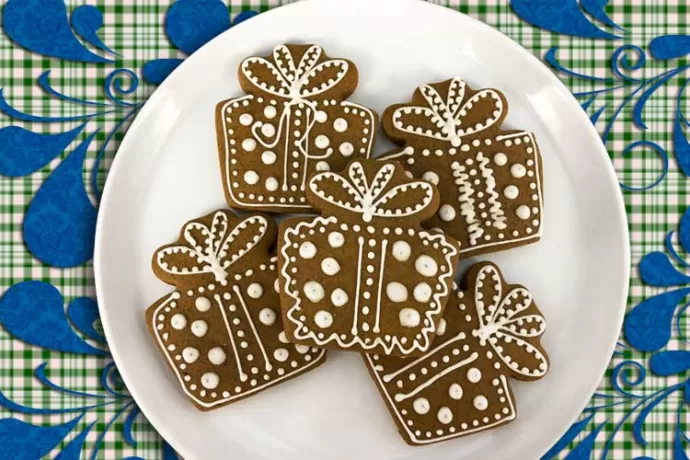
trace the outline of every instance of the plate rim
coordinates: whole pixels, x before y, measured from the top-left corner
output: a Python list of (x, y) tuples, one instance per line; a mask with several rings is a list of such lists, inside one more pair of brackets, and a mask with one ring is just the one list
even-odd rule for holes
[[(591, 384), (588, 393), (591, 395), (595, 393), (609, 365), (621, 332), (627, 308), (627, 299), (630, 285), (631, 265), (631, 256), (629, 224), (624, 201), (615, 169), (609, 158), (607, 150), (596, 129), (569, 89), (565, 85), (542, 61), (519, 43), (497, 29), (476, 18), (450, 8), (423, 0), (377, 0), (377, 4), (387, 4), (399, 7), (403, 4), (425, 4), (431, 9), (445, 9), (449, 15), (458, 14), (458, 18), (470, 22), (480, 30), (499, 39), (533, 64), (532, 69), (550, 80), (559, 93), (577, 107), (575, 113), (592, 137), (597, 139), (597, 154), (604, 159), (609, 185), (615, 186), (615, 202), (617, 214), (617, 223), (621, 223), (619, 230), (623, 258), (621, 262), (623, 285), (620, 290), (616, 318), (616, 334), (612, 336), (605, 351), (606, 360), (596, 367), (601, 378)], [(152, 93), (128, 129), (116, 152), (131, 150), (134, 134), (156, 109), (158, 100), (164, 97), (167, 89), (186, 72), (211, 44), (243, 26), (240, 24), (227, 30), (205, 44), (175, 69)], [(103, 235), (103, 220), (109, 203), (117, 192), (109, 184), (114, 181), (106, 181), (99, 207), (95, 236), (95, 245), (93, 263), (95, 288), (100, 316), (106, 339), (112, 336), (108, 311), (105, 306), (106, 302), (98, 294), (105, 283), (103, 279), (103, 261), (101, 250), (105, 243)], [(121, 376), (130, 394), (139, 408), (163, 439), (185, 458), (190, 459), (197, 458), (196, 453), (187, 451), (184, 445), (172, 436), (167, 424), (161, 423), (161, 419), (145, 404), (141, 404), (137, 396), (136, 386), (128, 386), (129, 372), (120, 370)], [(256, 21), (266, 17), (284, 13), (286, 9), (309, 8), (303, 5), (332, 2), (339, 0), (301, 0), (301, 1), (273, 8), (252, 19)], [(119, 354), (118, 348), (109, 346), (109, 351), (118, 369), (127, 369), (119, 365), (127, 359)], [(124, 154), (116, 154), (109, 170), (109, 175), (116, 175), (123, 161)], [(555, 443), (579, 417), (591, 398), (590, 395), (581, 405), (580, 409), (563, 431), (553, 442)], [(366, 0), (348, 0), (349, 6), (357, 3), (370, 5)]]

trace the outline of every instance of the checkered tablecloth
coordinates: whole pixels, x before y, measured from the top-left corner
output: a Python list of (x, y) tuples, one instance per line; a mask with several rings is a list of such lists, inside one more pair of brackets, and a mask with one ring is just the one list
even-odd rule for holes
[[(679, 119), (683, 129), (689, 129), (683, 114), (687, 106), (682, 91), (689, 63), (685, 56), (662, 60), (648, 50), (649, 43), (659, 36), (688, 33), (689, 5), (683, 0), (613, 0), (602, 10), (620, 29), (616, 29), (591, 12), (584, 12), (584, 20), (622, 38), (614, 40), (572, 36), (539, 28), (527, 23), (526, 4), (535, 15), (550, 16), (554, 8), (579, 7), (577, 1), (519, 0), (452, 0), (436, 2), (475, 17), (498, 29), (550, 64), (571, 90), (578, 96), (604, 137), (621, 183), (630, 225), (633, 264), (636, 268), (642, 257), (654, 251), (668, 252), (663, 242), (669, 232), (675, 230), (690, 200), (687, 177), (676, 163), (674, 151), (679, 145), (673, 138)], [(162, 440), (142, 415), (129, 415), (136, 408), (112, 369), (107, 390), (101, 380), (102, 370), (110, 361), (110, 357), (53, 351), (25, 343), (0, 328), (0, 414), (0, 418), (15, 418), (37, 427), (56, 427), (84, 414), (57, 442), (46, 458), (53, 458), (83, 432), (86, 440), (79, 458), (118, 459), (133, 456), (149, 459), (164, 458)], [(21, 112), (44, 117), (74, 117), (102, 111), (98, 105), (86, 105), (50, 94), (36, 82), (45, 71), (51, 88), (71, 98), (96, 102), (107, 102), (106, 79), (115, 69), (130, 69), (139, 77), (138, 87), (130, 95), (112, 90), (120, 99), (132, 104), (143, 103), (155, 88), (140, 77), (143, 64), (158, 58), (182, 58), (186, 55), (169, 42), (163, 26), (170, 2), (149, 0), (66, 0), (67, 13), (86, 3), (97, 7), (103, 12), (104, 23), (97, 36), (116, 53), (111, 64), (85, 63), (44, 56), (23, 48), (0, 32), (0, 86), (6, 104)], [(635, 349), (622, 338), (607, 375), (603, 377), (598, 397), (593, 398), (591, 412), (573, 432), (574, 438), (552, 458), (564, 458), (577, 445), (572, 457), (584, 459), (685, 458), (685, 371), (666, 377), (653, 375), (649, 366), (650, 354)], [(0, 177), (0, 290), (4, 292), (21, 281), (36, 280), (52, 284), (64, 297), (66, 306), (74, 297), (95, 297), (92, 265), (90, 261), (73, 268), (52, 268), (33, 257), (23, 242), (22, 226), (27, 208), (43, 183), (87, 134), (99, 130), (89, 148), (84, 168), (84, 182), (90, 183), (90, 173), (99, 150), (107, 142), (97, 181), (102, 185), (109, 164), (126, 129), (127, 122), (108, 140), (109, 134), (134, 106), (122, 105), (113, 112), (88, 118), (84, 129), (61, 155), (36, 172), (18, 177)], [(79, 126), (83, 121), (51, 122), (23, 121), (3, 110), (0, 116), (0, 127), (17, 125), (38, 133), (60, 133)], [(634, 268), (628, 304), (631, 308), (667, 289), (645, 285)], [(231, 18), (246, 10), (261, 12), (287, 2), (276, 0), (234, 0), (226, 2)], [(665, 350), (686, 350), (687, 344), (675, 329)], [(0, 431), (0, 458), (5, 458), (16, 440)], [(635, 126), (636, 104), (650, 87), (657, 88), (640, 105), (639, 114), (648, 129)], [(641, 410), (657, 401), (638, 428), (645, 440), (640, 440), (635, 428)], [(47, 362), (41, 373), (58, 387), (37, 382), (35, 369)], [(49, 412), (94, 405), (98, 407), (71, 413)], [(606, 1), (582, 0), (582, 5), (602, 6)], [(60, 431), (32, 432), (33, 436), (50, 436)], [(91, 399), (75, 392), (107, 396), (103, 399)], [(646, 190), (626, 190), (651, 186), (661, 177), (660, 183)], [(669, 157), (668, 172), (664, 167), (664, 155)], [(125, 77), (121, 89), (133, 82)], [(46, 7), (63, 1), (44, 1)], [(93, 204), (98, 200), (88, 187)]]

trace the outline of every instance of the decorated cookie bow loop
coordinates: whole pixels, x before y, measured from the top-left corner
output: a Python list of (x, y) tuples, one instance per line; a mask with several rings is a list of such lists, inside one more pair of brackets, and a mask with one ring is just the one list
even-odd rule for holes
[(475, 300), (479, 327), (472, 331), (472, 335), (478, 338), (482, 346), (489, 344), (494, 350), (499, 358), (516, 378), (524, 380), (533, 380), (543, 377), (549, 368), (546, 356), (538, 342), (540, 336), (545, 332), (546, 324), (545, 319), (534, 306), (531, 293), (523, 287), (516, 287), (503, 294), (500, 274), (494, 266), (488, 265), (480, 270), (475, 287)]
[(427, 106), (410, 106), (400, 107), (394, 110), (392, 119), (395, 128), (401, 132), (440, 141), (448, 142), (454, 147), (459, 147), (463, 142), (464, 137), (476, 134), (495, 126), (499, 126), (505, 116), (505, 104), (501, 95), (493, 89), (483, 89), (478, 91), (471, 96), (467, 97), (467, 86), (465, 82), (457, 77), (450, 81), (447, 96), (443, 98), (438, 90), (430, 85), (422, 85), (418, 91)]
[(347, 169), (347, 178), (337, 173), (329, 172), (318, 173), (312, 177), (309, 184), (310, 190), (318, 199), (330, 205), (350, 211), (359, 215), (362, 221), (371, 222), (373, 218), (405, 218), (418, 215), (423, 212), (428, 213), (434, 197), (434, 189), (432, 185), (423, 181), (411, 181), (393, 186), (389, 186), (392, 178), (396, 172), (396, 167), (391, 163), (383, 164), (369, 183), (361, 162), (352, 162)]
[(261, 57), (251, 57), (244, 60), (241, 66), (241, 72), (254, 89), (281, 98), (288, 98), (293, 105), (299, 102), (304, 102), (316, 96), (324, 95), (337, 87), (349, 72), (351, 67), (347, 60), (339, 59), (329, 59), (319, 63), (323, 53), (322, 47), (314, 45), (309, 47), (297, 64), (290, 48), (284, 45), (275, 48), (273, 52), (273, 62)]
[(249, 252), (253, 250), (265, 237), (269, 226), (267, 218), (260, 216), (252, 216), (245, 219), (232, 229), (226, 212), (219, 211), (214, 214), (210, 227), (197, 220), (190, 222), (183, 227), (180, 242), (166, 246), (157, 251), (154, 257), (154, 263), (160, 268), (163, 281), (175, 284), (178, 279), (193, 276), (212, 277), (216, 282), (226, 286), (229, 273), (229, 268)]

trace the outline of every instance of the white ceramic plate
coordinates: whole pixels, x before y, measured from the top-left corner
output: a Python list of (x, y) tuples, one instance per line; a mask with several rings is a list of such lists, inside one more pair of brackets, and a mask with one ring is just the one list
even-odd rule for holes
[[(598, 384), (610, 358), (622, 321), (629, 277), (628, 234), (623, 205), (615, 175), (596, 131), (567, 89), (538, 60), (502, 34), (477, 21), (450, 10), (415, 0), (317, 0), (301, 2), (266, 13), (226, 32), (194, 54), (155, 92), (127, 133), (111, 171), (99, 213), (95, 266), (99, 306), (111, 350), (126, 384), (148, 419), (186, 459), (445, 459), (537, 459), (557, 440), (581, 411)], [(494, 87), (504, 90), (511, 107), (506, 126), (535, 131), (543, 153), (546, 202), (544, 236), (540, 243), (488, 257), (500, 264), (509, 282), (529, 285), (549, 323), (544, 342), (552, 361), (552, 370), (544, 380), (528, 384), (514, 383), (519, 415), (515, 422), (495, 430), (426, 447), (408, 447), (400, 437), (358, 354), (331, 352), (327, 363), (319, 369), (246, 400), (209, 413), (198, 412), (185, 396), (149, 336), (144, 320), (144, 309), (171, 288), (154, 278), (149, 261), (155, 248), (175, 239), (183, 222), (225, 205), (215, 142), (214, 103), (241, 94), (235, 73), (242, 57), (266, 54), (277, 44), (286, 42), (320, 43), (331, 56), (349, 57), (360, 69), (360, 84), (352, 99), (382, 112), (391, 103), (407, 100), (417, 85), (460, 75), (474, 87)], [(391, 147), (379, 139), (377, 154)]]

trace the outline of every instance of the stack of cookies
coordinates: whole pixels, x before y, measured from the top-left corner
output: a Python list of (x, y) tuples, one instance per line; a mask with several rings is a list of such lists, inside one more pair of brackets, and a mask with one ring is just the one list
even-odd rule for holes
[[(383, 113), (382, 130), (401, 147), (371, 160), (379, 118), (372, 110), (346, 100), (357, 87), (358, 70), (352, 61), (329, 57), (317, 45), (280, 45), (268, 57), (247, 57), (239, 67), (239, 82), (246, 95), (219, 103), (216, 109), (217, 134), (222, 180), (228, 204), (249, 214), (220, 210), (185, 223), (176, 242), (159, 248), (153, 256), (153, 270), (160, 279), (176, 288), (147, 309), (147, 321), (155, 342), (189, 398), (200, 410), (210, 410), (238, 401), (315, 368), (325, 361), (328, 348), (360, 353), (403, 438), (412, 445), (433, 443), (503, 425), (516, 417), (516, 406), (508, 378), (531, 381), (545, 376), (550, 362), (540, 342), (546, 323), (527, 288), (506, 283), (498, 266), (484, 261), (471, 266), (460, 286), (455, 282), (457, 260), (537, 242), (542, 232), (543, 210), (541, 158), (532, 133), (500, 129), (509, 107), (504, 96), (495, 89), (473, 90), (460, 78), (418, 87), (409, 103), (394, 105)], [(301, 214), (281, 220), (279, 228), (269, 214)]]

